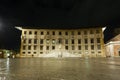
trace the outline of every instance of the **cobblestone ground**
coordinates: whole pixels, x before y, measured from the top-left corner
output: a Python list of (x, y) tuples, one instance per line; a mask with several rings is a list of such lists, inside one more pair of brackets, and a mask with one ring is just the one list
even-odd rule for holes
[(120, 58), (16, 58), (14, 59), (0, 59), (0, 80), (120, 80)]

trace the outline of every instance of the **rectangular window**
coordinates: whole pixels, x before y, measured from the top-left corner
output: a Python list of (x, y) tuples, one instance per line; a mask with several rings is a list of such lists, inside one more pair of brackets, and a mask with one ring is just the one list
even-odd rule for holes
[(25, 52), (22, 52), (22, 54), (25, 54)]
[(37, 50), (37, 46), (35, 44), (34, 46), (34, 50)]
[(99, 33), (101, 32), (98, 30), (96, 30), (97, 35)]
[(44, 33), (45, 32), (41, 31), (41, 35), (44, 35)]
[(94, 50), (94, 45), (91, 45), (91, 50)]
[(83, 39), (85, 40), (85, 44), (87, 44), (88, 43), (88, 39)]
[(72, 46), (72, 50), (76, 49), (74, 48), (76, 47)]
[(78, 32), (78, 35), (81, 35), (81, 32)]
[(81, 44), (81, 39), (78, 39), (78, 44)]
[(32, 39), (29, 39), (28, 42), (30, 45), (32, 43)]
[(72, 30), (71, 35), (74, 35), (74, 32)]
[(26, 39), (25, 40), (24, 38), (23, 43), (26, 43)]
[(55, 39), (52, 39), (52, 44), (55, 44)]
[(68, 35), (68, 32), (65, 32), (65, 35)]
[(32, 31), (29, 31), (29, 35), (33, 34), (32, 33)]
[(100, 38), (97, 38), (97, 43), (100, 43)]
[(81, 50), (81, 46), (78, 46), (78, 50)]
[(40, 39), (40, 44), (43, 44), (43, 39)]
[(93, 30), (90, 30), (90, 34), (93, 34)]
[(91, 43), (94, 43), (94, 39), (92, 37), (91, 39)]
[(55, 32), (53, 30), (52, 34), (55, 35)]
[(47, 35), (49, 35), (49, 32), (47, 32)]
[(34, 39), (34, 44), (37, 44), (37, 39)]
[(37, 35), (37, 31), (35, 31), (34, 34)]
[(40, 54), (43, 54), (43, 52), (40, 52)]
[(28, 46), (28, 50), (31, 50), (31, 46)]
[(85, 45), (85, 50), (88, 50), (88, 45)]
[(43, 46), (40, 46), (40, 50), (43, 50)]
[(59, 31), (59, 35), (62, 35), (61, 31), (60, 33)]
[(26, 50), (26, 46), (23, 46), (23, 50)]
[(71, 43), (74, 44), (74, 39), (73, 40), (72, 38)]
[(28, 54), (31, 54), (31, 52), (28, 52)]
[(33, 53), (36, 54), (36, 52)]
[(46, 50), (49, 50), (49, 46), (46, 46)]
[(46, 43), (49, 44), (49, 39), (48, 40), (47, 38)]
[(24, 31), (24, 34), (27, 34), (27, 31)]
[(65, 44), (68, 44), (68, 39), (65, 39)]
[(87, 35), (87, 31), (84, 31), (84, 35)]
[(55, 50), (55, 46), (52, 46), (52, 50)]
[(68, 50), (68, 46), (65, 46), (65, 49)]
[(101, 50), (101, 45), (97, 45), (98, 50)]

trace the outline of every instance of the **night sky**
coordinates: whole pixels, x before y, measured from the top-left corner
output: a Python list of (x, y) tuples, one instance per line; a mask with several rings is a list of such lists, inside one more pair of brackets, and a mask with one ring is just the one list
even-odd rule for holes
[(0, 0), (0, 48), (11, 49), (19, 49), (20, 42), (20, 38), (21, 32), (13, 27), (18, 26), (28, 26), (44, 28), (65, 28), (63, 27), (70, 28), (77, 28), (95, 26), (108, 26), (108, 30), (106, 34), (106, 41), (108, 36), (109, 38), (112, 34), (108, 31), (112, 31), (109, 29), (113, 28), (112, 29), (120, 25), (120, 1), (118, 0)]

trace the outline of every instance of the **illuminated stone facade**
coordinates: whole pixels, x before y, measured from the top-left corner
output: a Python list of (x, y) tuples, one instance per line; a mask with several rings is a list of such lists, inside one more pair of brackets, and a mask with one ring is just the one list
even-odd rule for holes
[(109, 41), (107, 42), (105, 46), (106, 46), (106, 56), (109, 57), (107, 56), (112, 57), (116, 57), (120, 56), (120, 34), (119, 34), (113, 38)]
[(103, 35), (102, 28), (88, 28), (82, 29), (84, 28), (78, 29), (36, 29), (24, 28), (16, 27), (19, 28), (21, 31), (22, 29), (21, 42), (21, 47), (20, 51), (21, 57), (104, 57), (104, 48)]

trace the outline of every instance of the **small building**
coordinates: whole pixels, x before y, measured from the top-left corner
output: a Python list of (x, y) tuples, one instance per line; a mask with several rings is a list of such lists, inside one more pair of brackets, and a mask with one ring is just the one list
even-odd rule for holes
[(43, 29), (32, 27), (15, 27), (18, 29), (22, 31), (21, 36), (21, 41), (20, 56), (23, 57), (103, 57), (105, 56), (104, 51), (104, 43), (103, 38), (104, 38), (103, 34), (102, 27), (87, 28), (73, 29)]
[(110, 40), (105, 44), (106, 50), (106, 56), (109, 57), (119, 57), (120, 55), (120, 34), (117, 35)]

